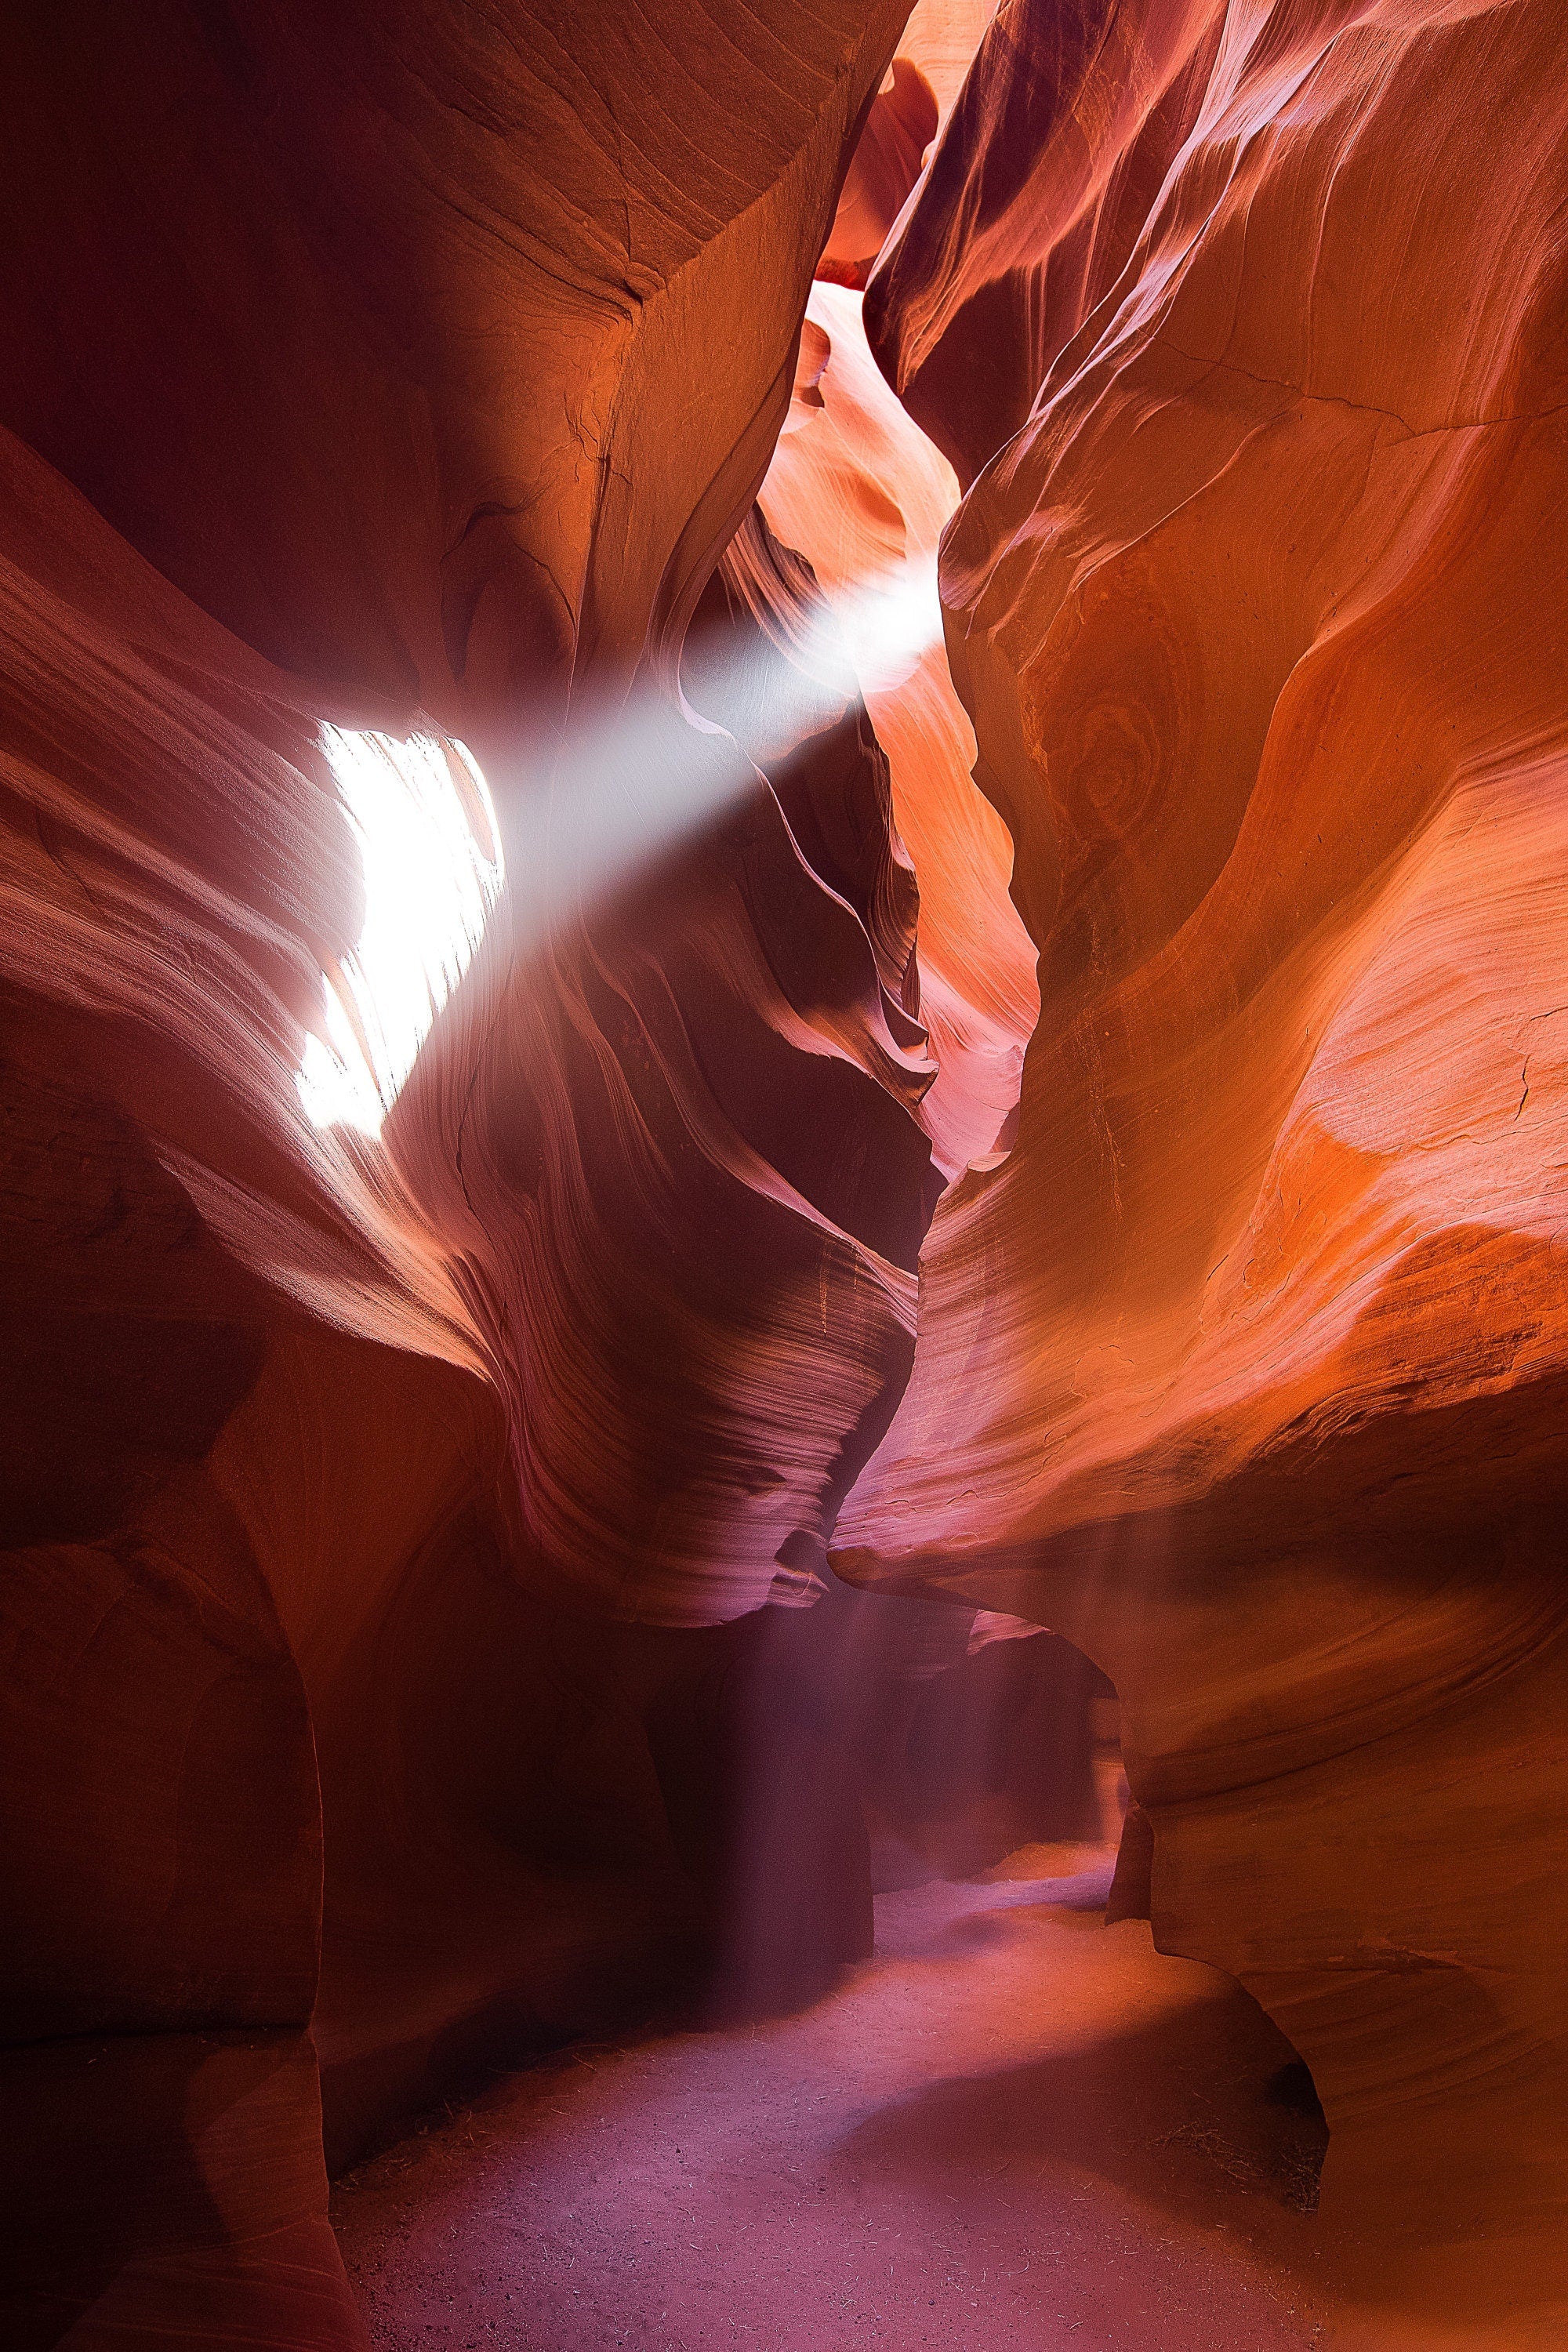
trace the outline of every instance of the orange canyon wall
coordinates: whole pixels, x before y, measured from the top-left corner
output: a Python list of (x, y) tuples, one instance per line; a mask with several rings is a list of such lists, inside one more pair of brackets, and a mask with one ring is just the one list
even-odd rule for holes
[[(879, 1736), (857, 1659), (890, 1656), (889, 1719), (980, 1609), (1059, 1628), (1115, 1678), (1152, 1854), (1155, 1937), (1239, 1976), (1309, 2058), (1332, 2124), (1324, 2216), (1381, 2214), (1374, 2294), (1540, 2303), (1563, 2204), (1563, 83), (1550, 5), (1171, 5), (865, 6), (180, 5), (122, 13), (79, 0), (5, 29), (13, 116), (0, 288), (14, 362), (0, 396), (5, 1603), (6, 2322), (18, 2344), (362, 2341), (326, 2221), (321, 2111), (334, 2160), (473, 2065), (600, 2022), (705, 1967), (724, 2000), (793, 1999), (867, 1945), (869, 1872), (849, 1752)], [(461, 738), (485, 770), (509, 886), (376, 1142), (306, 1118), (294, 1074), (361, 924), (359, 860), (322, 726)], [(603, 785), (620, 822), (668, 775), (702, 814), (610, 889), (548, 866), (553, 814)], [(924, 593), (939, 544), (946, 637), (887, 667), (855, 635), (868, 578)], [(893, 1591), (927, 1608), (867, 1634)]]
[(1130, 1782), (1152, 1823), (1155, 1939), (1233, 1971), (1310, 2060), (1332, 2127), (1323, 2214), (1377, 2222), (1403, 2284), (1451, 2314), (1552, 2298), (1561, 2326), (1564, 2085), (1562, 1839), (1568, 1613), (1561, 1565), (1568, 1336), (1565, 829), (1565, 96), (1560, 11), (1527, 5), (1047, 5), (1007, 0), (865, 298), (871, 344), (893, 384), (968, 486), (941, 560), (948, 651), (980, 747), (977, 773), (1013, 835), (1016, 901), (1039, 949), (1040, 1004), (1011, 1158), (948, 1192), (924, 1250), (916, 1368), (898, 1417), (838, 1525), (839, 1566), (880, 1589), (935, 1590), (1052, 1622), (1089, 1651), (1121, 1693)]

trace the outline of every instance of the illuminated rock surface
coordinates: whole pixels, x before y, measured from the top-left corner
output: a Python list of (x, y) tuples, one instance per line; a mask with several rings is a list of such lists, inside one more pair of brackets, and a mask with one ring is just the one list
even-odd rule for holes
[[(1563, 1105), (1563, 72), (1550, 7), (1110, 5), (99, 5), (79, 0), (8, 24), (0, 407), (0, 1405), (5, 2342), (343, 2348), (365, 2339), (326, 2217), (326, 2172), (483, 2071), (683, 1999), (728, 2021), (807, 2002), (870, 1951), (872, 1888), (908, 1882), (1092, 1827), (1086, 1738), (1103, 1688), (1047, 1622), (1115, 1679), (1136, 1799), (1115, 1902), (1171, 1949), (1234, 1974), (1309, 2059), (1333, 2127), (1323, 2211), (1374, 2331), (1436, 2307), (1507, 2350), (1561, 2333), (1562, 2010)], [(1021, 2105), (968, 2119), (936, 2100), (929, 2129), (1026, 2134)], [(404, 939), (403, 997), (372, 971)]]
[(1561, 21), (1550, 7), (1069, 10), (1012, 5), (999, 15), (917, 201), (865, 298), (874, 346), (910, 407), (973, 483), (942, 555), (949, 643), (990, 792), (1016, 843), (1015, 897), (1040, 949), (1041, 1001), (1013, 1157), (944, 1201), (923, 1257), (920, 1344), (907, 1400), (838, 1529), (845, 1572), (1048, 1619), (1094, 1655), (1121, 1693), (1130, 1780), (1152, 1824), (1155, 1939), (1227, 1968), (1258, 1995), (1311, 2064), (1332, 2128), (1323, 2211), (1384, 2217), (1391, 2290), (1481, 2313), (1562, 2294), (1563, 1896), (1535, 1823), (1557, 1813), (1565, 1759), (1561, 1426), (1568, 1342), (1564, 1265), (1564, 652)]
[[(849, 630), (849, 657), (889, 763), (894, 816), (920, 885), (919, 1008), (939, 1068), (921, 1111), (938, 1164), (949, 1178), (993, 1152), (1016, 1106), (1023, 1051), (1037, 1013), (1034, 949), (1007, 895), (1013, 852), (1005, 829), (973, 783), (973, 740), (936, 631), (935, 550), (957, 501), (957, 482), (938, 452), (910, 423), (870, 361), (854, 294), (819, 283), (809, 299), (795, 399), (760, 499), (776, 534), (806, 556), (831, 610)], [(855, 627), (866, 580), (879, 582), (895, 623), (908, 604), (927, 643), (895, 659), (879, 642), (875, 604)]]

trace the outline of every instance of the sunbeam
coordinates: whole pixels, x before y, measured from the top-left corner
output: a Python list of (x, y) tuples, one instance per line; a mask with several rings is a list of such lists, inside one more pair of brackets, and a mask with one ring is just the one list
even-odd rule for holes
[(365, 912), (359, 939), (339, 971), (325, 973), (322, 1032), (308, 1034), (298, 1077), (300, 1098), (317, 1127), (348, 1126), (374, 1139), (443, 1007), (466, 972), (507, 885), (512, 940), (521, 951), (540, 946), (562, 921), (597, 903), (754, 788), (759, 772), (729, 734), (703, 716), (700, 705), (743, 690), (767, 739), (793, 747), (831, 723), (857, 693), (888, 690), (908, 677), (942, 627), (933, 558), (883, 569), (818, 615), (791, 647), (789, 660), (700, 665), (688, 678), (684, 713), (667, 696), (641, 690), (612, 710), (578, 718), (538, 781), (524, 778), (505, 803), (510, 868), (489, 783), (465, 744), (434, 734), (395, 738), (323, 726), (323, 745), (361, 848)]

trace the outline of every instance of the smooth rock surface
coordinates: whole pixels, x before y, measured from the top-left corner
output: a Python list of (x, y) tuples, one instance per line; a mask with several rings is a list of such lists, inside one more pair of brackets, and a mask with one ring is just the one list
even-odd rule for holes
[(1332, 2127), (1323, 2210), (1384, 2216), (1391, 2275), (1439, 2309), (1518, 2304), (1517, 2333), (1563, 2326), (1563, 1895), (1554, 1857), (1567, 1759), (1561, 1419), (1568, 1358), (1564, 1241), (1564, 705), (1563, 109), (1560, 17), (1552, 6), (1050, 7), (1002, 9), (921, 185), (865, 297), (872, 348), (971, 487), (942, 548), (948, 644), (990, 793), (1015, 841), (1014, 897), (1040, 950), (1040, 1003), (1012, 1157), (947, 1196), (923, 1255), (917, 1366), (898, 1419), (838, 1526), (840, 1572), (884, 1589), (936, 1590), (1058, 1625), (1110, 1673), (1121, 1696), (1128, 1774), (1152, 1827), (1155, 1940), (1227, 1968), (1256, 1993), (1310, 2062)]

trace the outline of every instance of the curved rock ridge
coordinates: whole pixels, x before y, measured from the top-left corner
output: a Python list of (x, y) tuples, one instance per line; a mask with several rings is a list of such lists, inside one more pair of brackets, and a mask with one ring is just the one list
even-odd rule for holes
[(7, 82), (26, 99), (7, 176), (0, 295), (17, 341), (0, 417), (58, 468), (170, 579), (256, 649), (299, 676), (430, 715), (472, 742), (489, 773), (496, 742), (544, 719), (580, 656), (627, 673), (704, 578), (764, 467), (787, 398), (800, 309), (855, 134), (908, 10), (890, 0), (851, 13), (799, 0), (627, 11), (563, 0), (517, 0), (479, 18), (422, 2), (247, 0), (217, 15), (187, 0), (155, 0), (132, 25), (92, 0), (6, 25)]
[(900, 37), (894, 60), (871, 104), (853, 155), (826, 244), (816, 268), (818, 278), (860, 289), (919, 179), (935, 136), (953, 110), (984, 31), (996, 12), (997, 0), (917, 0)]
[[(927, 1150), (910, 1118), (932, 1074), (921, 1029), (888, 1002), (860, 915), (810, 872), (767, 785), (729, 745), (640, 705), (636, 755), (647, 763), (662, 727), (682, 771), (708, 760), (741, 811), (603, 909), (595, 937), (574, 918), (542, 940), (508, 908), (384, 1128), (382, 1149), (311, 1128), (292, 1081), (321, 969), (343, 960), (353, 926), (354, 852), (310, 723), (287, 680), (187, 605), (27, 451), (10, 445), (7, 509), (20, 534), (8, 572), (12, 814), (5, 862), (6, 976), (70, 1024), (72, 1059), (143, 1130), (216, 1233), (244, 1263), (337, 1327), (478, 1370), (498, 1390), (514, 1444), (510, 1505), (524, 1554), (548, 1580), (631, 1616), (701, 1623), (737, 1614), (798, 1580), (779, 1552), (820, 1543), (847, 1476), (842, 1448), (907, 1365), (914, 1256), (931, 1203)], [(20, 1495), (50, 1457), (37, 1441), (53, 1408), (21, 1379), (12, 1434)], [(651, 1345), (668, 1381), (666, 1415), (651, 1417), (644, 1391)], [(610, 1412), (618, 1395), (625, 1435), (615, 1477)]]
[(903, 56), (895, 58), (885, 88), (877, 94), (855, 152), (826, 246), (816, 266), (818, 278), (860, 289), (920, 175), (927, 151), (938, 130), (939, 113), (935, 94), (919, 68)]
[(952, 686), (939, 628), (934, 571), (937, 544), (957, 502), (957, 484), (947, 463), (900, 408), (870, 359), (854, 292), (821, 283), (812, 289), (791, 412), (759, 498), (775, 532), (808, 558), (888, 761), (896, 824), (920, 881), (919, 1005), (938, 1071), (920, 1114), (940, 1168), (950, 1178), (1000, 1150), (1016, 1108), (1023, 1052), (1036, 1016), (1035, 950), (1007, 895), (1013, 850), (1005, 827), (973, 783), (973, 736)]
[(946, 123), (960, 96), (984, 34), (996, 14), (998, 0), (917, 0), (897, 42), (896, 58), (906, 58), (920, 70), (936, 100), (939, 127)]
[[(798, 793), (863, 839), (863, 904), (819, 873), (763, 773), (679, 697), (675, 670), (692, 605), (752, 499), (788, 402), (805, 289), (900, 8), (437, 10), (155, 5), (135, 26), (84, 1), (5, 27), (19, 134), (7, 160), (0, 294), (17, 361), (0, 398), (0, 585), (6, 1387), (5, 1987), (7, 2340), (341, 2346), (363, 2340), (326, 2227), (318, 2049), (336, 2155), (495, 2053), (582, 2029), (691, 1957), (723, 1895), (685, 1795), (729, 1719), (712, 1687), (764, 1654), (765, 1600), (809, 1597), (837, 1501), (881, 1429), (910, 1359), (916, 1253), (936, 1186), (917, 1117), (933, 1066), (894, 966), (910, 956), (879, 752), (853, 710)], [(508, 888), (375, 1140), (309, 1119), (297, 1073), (363, 926), (356, 842), (326, 753), (325, 727), (467, 744), (489, 781)], [(762, 1771), (810, 1924), (802, 1968), (859, 1949), (865, 1875), (828, 1746), (785, 1709)]]
[[(93, 787), (43, 791), (55, 815), (142, 866), (143, 969), (93, 982), (113, 1013), (148, 1020), (237, 1097), (212, 1136), (163, 1132), (160, 1148), (231, 1249), (337, 1324), (480, 1370), (500, 1388), (513, 1440), (525, 1548), (632, 1612), (702, 1622), (755, 1605), (788, 1538), (820, 1525), (840, 1445), (907, 1359), (914, 1255), (928, 1201), (924, 1150), (906, 1118), (931, 1075), (912, 1029), (891, 1030), (861, 920), (811, 875), (761, 777), (654, 691), (624, 705), (637, 664), (667, 668), (702, 579), (746, 506), (788, 398), (800, 302), (847, 142), (900, 20), (896, 7), (853, 25), (782, 3), (724, 40), (721, 88), (693, 19), (664, 44), (651, 20), (605, 27), (578, 65), (548, 9), (472, 46), (453, 20), (246, 9), (224, 37), (173, 5), (132, 56), (110, 29), (79, 87), (83, 10), (15, 34), (34, 135), (68, 104), (98, 126), (102, 169), (79, 174), (48, 218), (19, 183), (9, 296), (27, 354), (7, 393), (13, 419), (167, 575), (139, 583), (134, 557), (100, 527), (91, 561), (143, 603), (153, 671), (215, 668), (222, 717), (182, 705), (194, 688), (141, 676), (134, 691), (203, 739), (147, 800), (188, 872), (155, 877), (139, 840), (107, 841)], [(310, 738), (312, 719), (459, 729), (489, 776), (511, 884), (481, 951), (374, 1153), (308, 1132), (284, 1085), (317, 983), (353, 946), (353, 850)], [(175, 299), (226, 223), (247, 263), (215, 286), (198, 353)], [(153, 97), (184, 88), (192, 130), (180, 204), (165, 204), (168, 155), (147, 135)], [(95, 314), (49, 266), (79, 247), (106, 273), (130, 236), (140, 257)], [(160, 935), (172, 887), (191, 965), (214, 968), (214, 925), (240, 932), (215, 1008)], [(258, 822), (270, 852), (257, 884), (288, 893), (302, 858), (313, 903), (248, 906), (239, 840)], [(704, 384), (671, 462), (637, 455), (690, 370)], [(67, 984), (49, 917), (21, 909), (14, 938), (46, 985)], [(650, 1346), (673, 1373), (665, 1424), (635, 1395)], [(635, 835), (652, 771), (683, 799), (662, 829)], [(237, 436), (248, 451), (244, 500), (211, 495)], [(629, 138), (614, 105), (629, 89), (668, 122)], [(793, 1354), (823, 1407), (805, 1430), (787, 1396)], [(598, 861), (595, 831), (632, 831), (638, 856)], [(204, 761), (230, 768), (209, 823), (199, 812)], [(43, 860), (57, 908), (72, 887)], [(706, 138), (702, 175), (680, 162)]]
[[(805, 1542), (819, 1556), (846, 1464), (908, 1366), (915, 1256), (930, 1205), (928, 1149), (910, 1116), (931, 1075), (922, 1032), (890, 1008), (859, 916), (811, 870), (772, 791), (758, 776), (735, 813), (617, 895), (601, 913), (513, 961), (493, 929), (384, 1126), (387, 1154), (461, 1263), (510, 1428), (522, 1557), (549, 1585), (626, 1616), (663, 1623), (708, 1623), (761, 1605)], [(673, 713), (683, 763), (710, 751)], [(643, 713), (637, 756), (657, 757), (652, 712)]]
[(865, 299), (872, 348), (912, 409), (973, 484), (944, 541), (941, 579), (952, 668), (979, 740), (978, 776), (1012, 831), (1015, 898), (1040, 950), (1040, 1004), (1012, 1157), (948, 1193), (923, 1252), (916, 1370), (891, 1430), (841, 1517), (835, 1559), (848, 1577), (1044, 1618), (1089, 1651), (1121, 1695), (1131, 1785), (1152, 1825), (1156, 1937), (1239, 1975), (1310, 2062), (1332, 2129), (1323, 2211), (1376, 2210), (1411, 2252), (1391, 2291), (1489, 2315), (1510, 2344), (1554, 2340), (1563, 2320), (1564, 1906), (1540, 1838), (1563, 1786), (1568, 1613), (1557, 1571), (1568, 1318), (1563, 651), (1565, 95), (1558, 12), (1542, 5), (1058, 7), (1008, 0)]
[[(889, 1033), (912, 1053), (930, 1044), (920, 1023), (919, 887), (893, 817), (889, 765), (860, 698), (859, 680), (844, 655), (834, 614), (805, 559), (774, 540), (760, 506), (754, 508), (721, 560), (689, 630), (682, 658), (683, 689), (706, 714), (719, 719), (767, 775), (797, 845), (818, 879), (855, 910), (873, 950)], [(921, 1092), (894, 1088), (915, 1111), (939, 1073), (929, 1058), (910, 1065)]]

